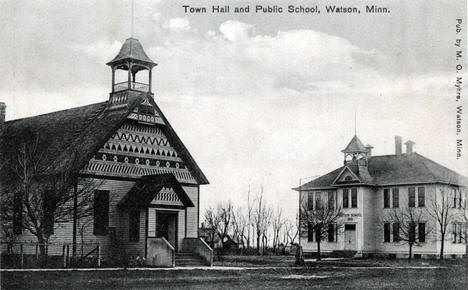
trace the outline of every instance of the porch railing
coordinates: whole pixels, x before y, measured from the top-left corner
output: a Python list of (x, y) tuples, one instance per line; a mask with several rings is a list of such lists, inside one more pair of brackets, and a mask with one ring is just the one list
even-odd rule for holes
[(184, 238), (183, 243), (183, 249), (184, 251), (193, 253), (197, 254), (202, 257), (205, 261), (207, 265), (212, 266), (213, 264), (213, 250), (204, 240), (199, 237), (197, 238)]
[(128, 88), (135, 90), (145, 92), (149, 92), (149, 85), (147, 84), (136, 82), (130, 82), (130, 87), (128, 81), (124, 81), (124, 82), (117, 83), (113, 85), (114, 92), (125, 90), (130, 89)]

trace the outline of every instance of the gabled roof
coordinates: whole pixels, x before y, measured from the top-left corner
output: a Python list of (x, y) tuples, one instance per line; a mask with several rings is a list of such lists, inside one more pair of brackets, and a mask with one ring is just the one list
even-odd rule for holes
[[(452, 170), (429, 159), (417, 153), (410, 153), (410, 154), (376, 156), (368, 157), (368, 166), (364, 169), (362, 165), (352, 164), (346, 165), (351, 171), (357, 175), (363, 184), (379, 186), (402, 184), (433, 183), (437, 183), (450, 184), (462, 186), (468, 186), (468, 178), (459, 174)], [(294, 189), (297, 190), (304, 190), (335, 187), (340, 185), (332, 183), (339, 177), (345, 166), (343, 166)]]
[(344, 153), (352, 153), (367, 152), (368, 150), (363, 144), (357, 136), (358, 135), (354, 135), (354, 136), (350, 142), (346, 147), (346, 148), (341, 151)]
[(118, 204), (119, 207), (133, 207), (140, 208), (147, 207), (160, 191), (164, 187), (171, 187), (175, 192), (185, 207), (194, 207), (193, 203), (173, 174), (169, 173), (170, 174), (149, 175), (141, 177), (121, 200)]
[[(8, 121), (0, 125), (0, 169), (5, 168), (13, 162), (12, 158), (16, 155), (15, 151), (22, 142), (37, 142), (37, 152), (41, 153), (41, 164), (45, 164), (44, 174), (51, 174), (62, 170), (73, 163), (80, 168), (84, 167), (93, 156), (125, 121), (130, 113), (146, 99), (145, 94), (129, 90), (128, 95), (128, 106), (110, 109), (107, 102), (103, 102), (32, 117)], [(173, 146), (180, 151), (179, 155), (186, 161), (189, 169), (199, 184), (208, 184), (208, 181), (182, 142), (176, 134), (165, 117), (163, 117), (166, 124), (164, 130)], [(0, 181), (6, 181), (8, 170), (0, 170)], [(153, 100), (152, 103), (163, 116)], [(30, 140), (32, 136), (37, 136), (36, 140)]]
[[(125, 41), (120, 50), (118, 54), (114, 59), (106, 64), (110, 66), (118, 65), (122, 64), (123, 66), (118, 68), (127, 69), (129, 68), (126, 62), (130, 61), (134, 61), (138, 63), (144, 64), (150, 68), (154, 67), (156, 65), (147, 55), (138, 39), (133, 38), (129, 38), (125, 40)], [(137, 71), (143, 68), (137, 68), (136, 71)]]

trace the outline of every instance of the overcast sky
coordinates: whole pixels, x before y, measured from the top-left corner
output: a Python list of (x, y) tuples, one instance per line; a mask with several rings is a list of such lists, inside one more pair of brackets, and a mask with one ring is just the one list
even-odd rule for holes
[[(245, 198), (250, 184), (253, 194), (263, 185), (268, 200), (291, 214), (297, 209), (297, 194), (291, 188), (297, 186), (300, 178), (324, 174), (342, 165), (343, 157), (341, 151), (354, 135), (354, 112), (357, 111), (357, 133), (361, 140), (374, 146), (374, 155), (394, 154), (394, 134), (415, 141), (415, 151), (468, 176), (468, 146), (464, 150), (464, 158), (456, 160), (454, 66), (455, 18), (466, 16), (465, 1), (374, 1), (390, 8), (392, 13), (381, 15), (327, 15), (324, 6), (328, 3), (362, 6), (363, 1), (320, 1), (321, 15), (253, 14), (254, 5), (299, 5), (302, 1), (167, 1), (149, 1), (135, 0), (135, 35), (142, 43), (147, 53), (158, 65), (153, 71), (153, 88), (157, 102), (212, 184), (202, 187), (202, 208), (229, 199), (240, 205)], [(119, 1), (1, 1), (0, 60), (4, 72), (0, 76), (0, 100), (7, 103), (7, 120), (15, 119), (106, 100), (110, 91), (111, 73), (105, 63), (115, 56), (124, 40), (130, 36), (130, 0)], [(194, 6), (226, 5), (252, 6), (249, 15), (225, 14), (185, 14), (182, 5), (189, 2)]]

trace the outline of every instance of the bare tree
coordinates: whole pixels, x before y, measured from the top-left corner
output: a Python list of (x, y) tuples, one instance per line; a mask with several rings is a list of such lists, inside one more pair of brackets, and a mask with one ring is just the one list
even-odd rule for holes
[(222, 244), (223, 249), (224, 248), (226, 247), (226, 243), (229, 239), (230, 237), (229, 235), (232, 223), (233, 211), (233, 207), (231, 201), (229, 200), (227, 204), (223, 205), (224, 204), (219, 204), (217, 209), (217, 213), (219, 220), (217, 231), (219, 237)]
[(275, 252), (280, 242), (280, 234), (285, 222), (282, 215), (282, 209), (278, 206), (276, 210), (272, 215), (272, 221), (273, 241), (273, 248)]
[(219, 217), (214, 209), (210, 207), (205, 211), (204, 218), (206, 224), (208, 228), (208, 241), (207, 241), (212, 248), (216, 247), (215, 246), (215, 238), (217, 234), (217, 229), (218, 231), (220, 221)]
[[(409, 254), (407, 259), (412, 260), (412, 254), (413, 246), (418, 246), (425, 242), (426, 238), (432, 230), (431, 226), (427, 223), (428, 217), (426, 216), (421, 208), (409, 207), (404, 207), (402, 208), (397, 208), (391, 209), (385, 212), (383, 217), (382, 224), (384, 228), (384, 239), (390, 240), (390, 236), (393, 236), (394, 242), (402, 242), (408, 244), (408, 248)], [(385, 235), (389, 235), (386, 238)]]
[[(92, 203), (94, 190), (98, 185), (91, 180), (79, 178), (80, 164), (78, 163), (79, 155), (76, 151), (67, 166), (59, 172), (47, 171), (50, 165), (45, 159), (47, 149), (41, 148), (39, 137), (34, 134), (23, 134), (20, 140), (16, 140), (15, 144), (8, 147), (12, 149), (6, 154), (2, 154), (2, 161), (8, 163), (4, 168), (9, 180), (5, 183), (5, 176), (1, 177), (3, 190), (2, 194), (8, 193), (14, 198), (1, 206), (13, 212), (10, 215), (19, 227), (28, 231), (35, 236), (40, 244), (47, 243), (54, 230), (54, 224), (74, 221), (93, 215)], [(41, 247), (42, 254), (45, 248)], [(6, 149), (4, 143), (2, 149)]]
[(250, 197), (250, 184), (249, 187), (247, 198), (247, 219), (246, 223), (247, 231), (247, 235), (246, 239), (247, 247), (249, 250), (251, 243), (251, 237), (252, 223), (253, 209)]
[(283, 241), (286, 246), (294, 244), (294, 242), (298, 234), (298, 228), (297, 224), (290, 221), (291, 220), (286, 220), (284, 224), (283, 231)]
[(263, 187), (262, 185), (260, 194), (256, 197), (254, 210), (253, 223), (256, 235), (256, 241), (257, 251), (260, 255), (261, 247), (264, 248), (267, 243), (267, 233), (270, 222), (271, 213), (271, 209), (267, 207), (264, 200), (263, 191)]
[(426, 208), (427, 214), (433, 218), (436, 223), (438, 228), (436, 232), (438, 236), (441, 243), (440, 254), (440, 259), (443, 259), (444, 249), (444, 245), (448, 227), (450, 223), (452, 223), (456, 215), (456, 211), (453, 211), (454, 203), (454, 194), (456, 189), (445, 186), (440, 188), (439, 192), (435, 191), (434, 195), (430, 196), (429, 202)]
[(311, 206), (305, 198), (301, 199), (300, 220), (300, 225), (301, 233), (305, 232), (309, 234), (314, 234), (316, 238), (317, 248), (317, 260), (321, 260), (321, 243), (328, 235), (330, 229), (332, 228), (335, 233), (344, 225), (341, 219), (342, 211), (341, 207), (337, 206), (335, 200), (326, 202), (321, 198), (316, 199), (315, 206)]
[(247, 227), (247, 222), (245, 217), (240, 207), (235, 211), (233, 211), (232, 220), (233, 236), (232, 234), (233, 239), (237, 241), (242, 247), (243, 248), (245, 248), (245, 231)]

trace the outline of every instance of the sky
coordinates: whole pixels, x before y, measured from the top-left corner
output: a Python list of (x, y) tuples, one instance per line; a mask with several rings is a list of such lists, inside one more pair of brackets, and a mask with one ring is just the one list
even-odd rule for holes
[[(394, 154), (394, 135), (416, 142), (415, 151), (463, 174), (468, 176), (468, 144), (466, 140), (462, 158), (456, 159), (455, 111), (458, 104), (455, 100), (455, 18), (466, 17), (466, 2), (460, 1), (374, 1), (379, 5), (389, 7), (391, 14), (330, 15), (325, 13), (325, 5), (364, 6), (365, 1), (320, 1), (321, 14), (234, 14), (186, 14), (183, 7), (188, 1), (152, 1), (134, 0), (134, 36), (140, 40), (150, 58), (159, 64), (153, 71), (153, 89), (156, 101), (211, 183), (201, 187), (201, 210), (230, 199), (239, 207), (245, 205), (248, 189), (254, 196), (262, 186), (268, 202), (292, 217), (297, 209), (297, 194), (292, 188), (341, 166), (343, 162), (342, 150), (352, 138), (355, 132), (364, 143), (374, 146), (373, 155)], [(0, 1), (0, 10), (5, 12), (0, 20), (0, 62), (4, 70), (0, 75), (0, 101), (7, 103), (7, 120), (40, 114), (107, 100), (111, 87), (111, 71), (105, 64), (117, 54), (124, 40), (131, 36), (131, 1)], [(310, 1), (229, 0), (207, 1), (194, 0), (189, 5), (211, 9), (211, 5), (251, 6), (252, 11), (256, 5), (296, 5), (311, 6)]]

